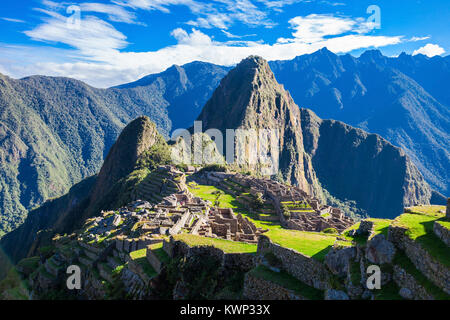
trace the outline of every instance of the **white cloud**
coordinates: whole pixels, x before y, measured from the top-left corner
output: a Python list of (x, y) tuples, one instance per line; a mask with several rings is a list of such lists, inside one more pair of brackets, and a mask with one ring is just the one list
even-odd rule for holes
[(95, 59), (96, 55), (104, 55), (104, 52), (125, 48), (127, 45), (126, 36), (119, 32), (110, 24), (94, 16), (84, 16), (78, 25), (71, 22), (68, 18), (53, 11), (41, 10), (49, 16), (44, 18), (44, 22), (33, 29), (24, 33), (34, 40), (41, 41), (63, 43), (75, 48), (79, 49), (80, 53)]
[[(82, 80), (97, 87), (107, 87), (135, 80), (150, 73), (160, 72), (174, 64), (180, 65), (198, 60), (223, 65), (233, 65), (249, 55), (259, 55), (269, 60), (281, 60), (292, 59), (299, 55), (313, 52), (326, 46), (332, 51), (338, 53), (349, 52), (356, 49), (372, 47), (382, 47), (387, 45), (396, 44), (401, 41), (401, 37), (368, 36), (356, 34), (326, 39), (313, 43), (305, 43), (295, 42), (268, 44), (257, 42), (224, 43), (213, 41), (210, 37), (195, 28), (190, 33), (178, 27), (171, 34), (177, 39), (178, 44), (149, 52), (122, 52), (118, 50), (110, 50), (106, 52), (97, 51), (94, 61), (83, 59), (74, 59), (74, 61), (62, 63), (52, 62), (39, 62), (29, 65), (26, 70), (17, 68), (21, 65), (9, 64), (8, 74), (24, 76), (23, 72), (44, 74), (58, 76), (67, 76)], [(68, 55), (76, 56), (81, 51), (67, 50)]]
[(5, 17), (1, 17), (0, 19), (4, 20), (5, 21), (17, 23), (25, 23), (25, 21), (23, 20), (11, 18)]
[(204, 17), (200, 17), (195, 20), (191, 20), (186, 23), (186, 24), (199, 27), (206, 28), (212, 28), (227, 29), (229, 25), (233, 24), (232, 23), (232, 19), (229, 15), (221, 13), (217, 13), (219, 14), (208, 14)]
[(168, 13), (171, 11), (167, 8), (170, 6), (179, 5), (183, 5), (189, 7), (192, 12), (200, 12), (206, 5), (196, 1), (192, 0), (114, 0), (113, 2), (119, 5), (130, 7), (135, 9), (152, 10), (156, 10)]
[(127, 10), (120, 6), (116, 5), (107, 4), (99, 3), (82, 3), (79, 5), (82, 12), (93, 12), (107, 14), (110, 21), (117, 22), (121, 22), (131, 24), (137, 23), (136, 21), (136, 17), (134, 13)]
[(347, 17), (339, 17), (328, 14), (312, 14), (304, 17), (300, 16), (295, 17), (288, 21), (290, 22), (291, 28), (295, 30), (292, 35), (294, 37), (289, 39), (283, 38), (279, 38), (277, 42), (282, 43), (294, 42), (303, 43), (314, 43), (319, 41), (323, 41), (326, 37), (341, 35), (347, 33), (365, 34), (374, 29), (375, 25), (366, 21), (364, 18), (358, 18), (354, 19)]
[(421, 54), (431, 57), (445, 53), (445, 50), (441, 47), (438, 45), (429, 43), (424, 46), (418, 49), (413, 52), (413, 55)]
[(414, 42), (426, 40), (431, 38), (430, 36), (418, 37), (415, 36), (410, 39), (409, 40), (410, 42)]
[[(136, 17), (128, 11), (132, 8), (167, 11), (170, 5), (185, 5), (197, 13), (201, 5), (204, 10), (197, 16), (205, 19), (203, 28), (207, 25), (220, 28), (233, 41), (217, 42), (196, 27), (189, 31), (182, 28), (175, 28), (170, 35), (177, 40), (177, 44), (149, 52), (130, 52), (124, 51), (128, 44), (127, 37), (111, 24), (95, 16), (83, 14), (78, 29), (69, 24), (65, 12), (66, 6), (49, 0), (45, 0), (46, 9), (39, 9), (45, 16), (42, 23), (33, 29), (25, 32), (31, 39), (51, 43), (63, 43), (72, 49), (58, 49), (50, 47), (10, 47), (6, 49), (0, 45), (0, 63), (10, 76), (19, 77), (31, 74), (40, 74), (73, 77), (98, 87), (107, 87), (135, 80), (150, 73), (160, 72), (174, 64), (180, 65), (197, 60), (224, 65), (233, 65), (249, 55), (259, 55), (269, 60), (281, 60), (292, 59), (298, 55), (310, 53), (325, 47), (336, 53), (345, 53), (358, 49), (373, 47), (380, 47), (397, 44), (403, 41), (402, 36), (383, 36), (369, 35), (370, 27), (360, 18), (337, 17), (330, 15), (313, 15), (296, 17), (290, 20), (293, 31), (289, 38), (280, 38), (276, 43), (270, 44), (259, 41), (234, 41), (244, 36), (236, 36), (225, 30), (236, 20), (249, 25), (271, 26), (266, 14), (253, 5), (249, 0), (216, 0), (225, 11), (226, 15), (222, 17), (210, 3), (198, 3), (192, 0), (127, 0), (115, 1), (115, 5), (104, 5), (97, 3), (84, 3), (78, 4), (88, 11), (106, 14), (109, 20), (131, 23), (136, 23)], [(289, 1), (280, 1), (286, 5)], [(26, 51), (33, 54), (27, 56)]]

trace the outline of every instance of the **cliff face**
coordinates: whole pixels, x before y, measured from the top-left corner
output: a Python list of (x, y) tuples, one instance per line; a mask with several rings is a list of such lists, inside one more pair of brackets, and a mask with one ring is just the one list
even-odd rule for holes
[(311, 111), (307, 109), (301, 109), (301, 121), (305, 144), (305, 149), (312, 158), (312, 163), (322, 186), (335, 197), (339, 199), (348, 199), (356, 201), (358, 207), (362, 208), (373, 217), (395, 217), (401, 212), (404, 206), (420, 203), (428, 204), (431, 197), (431, 190), (415, 166), (400, 148), (395, 147), (381, 137), (347, 125), (341, 122), (332, 120), (321, 120)]
[[(215, 128), (220, 130), (225, 138), (227, 129), (279, 129), (279, 135), (279, 170), (286, 181), (297, 185), (311, 194), (324, 200), (353, 201), (361, 211), (373, 217), (394, 217), (401, 213), (403, 206), (420, 203), (429, 204), (432, 191), (418, 170), (401, 149), (394, 146), (379, 136), (347, 125), (338, 121), (321, 119), (308, 109), (299, 109), (289, 94), (276, 80), (266, 61), (258, 57), (249, 57), (243, 61), (225, 77), (204, 108), (198, 119), (202, 124), (204, 130)], [(261, 156), (261, 151), (257, 150), (257, 156)], [(245, 146), (251, 151), (251, 146)]]
[[(269, 151), (256, 147), (253, 141), (243, 141), (243, 147), (234, 146), (236, 155), (239, 147), (248, 158), (258, 159), (265, 154), (271, 154), (278, 163), (280, 171), (285, 181), (296, 184), (307, 191), (317, 195), (319, 189), (314, 171), (311, 165), (309, 156), (304, 152), (302, 131), (298, 129), (300, 125), (300, 111), (288, 92), (277, 82), (267, 62), (259, 57), (251, 56), (243, 61), (224, 78), (205, 106), (197, 121), (201, 121), (204, 130), (213, 129), (219, 129), (226, 138), (226, 129), (254, 129), (259, 133), (260, 129), (276, 130), (278, 136), (272, 136), (278, 144), (278, 150), (274, 149), (270, 143), (270, 137), (267, 141)], [(261, 168), (262, 164), (252, 163), (249, 159), (249, 168)], [(316, 187), (311, 189), (310, 185)]]

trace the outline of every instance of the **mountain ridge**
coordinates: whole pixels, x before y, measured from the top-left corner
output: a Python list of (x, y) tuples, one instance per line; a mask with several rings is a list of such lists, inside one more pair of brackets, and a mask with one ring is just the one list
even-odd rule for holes
[[(203, 130), (220, 129), (225, 138), (227, 129), (280, 129), (280, 150), (268, 150), (279, 159), (279, 169), (285, 182), (294, 184), (323, 200), (328, 200), (327, 192), (342, 201), (352, 200), (357, 202), (357, 206), (373, 217), (392, 217), (401, 212), (403, 207), (417, 203), (429, 203), (432, 191), (420, 173), (401, 149), (392, 145), (379, 135), (369, 133), (336, 120), (322, 120), (309, 110), (299, 108), (290, 95), (277, 81), (267, 62), (259, 57), (251, 56), (240, 63), (224, 78), (203, 109), (197, 120), (202, 122)], [(252, 142), (242, 148), (250, 150)]]

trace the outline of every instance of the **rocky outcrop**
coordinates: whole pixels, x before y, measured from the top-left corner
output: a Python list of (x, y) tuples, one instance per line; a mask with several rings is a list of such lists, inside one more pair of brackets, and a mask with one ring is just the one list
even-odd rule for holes
[(384, 234), (378, 234), (371, 239), (367, 244), (365, 255), (369, 262), (376, 264), (381, 264), (392, 263), (396, 252), (396, 250), (394, 246), (391, 242), (386, 240)]
[(356, 256), (356, 247), (349, 247), (347, 248), (342, 248), (340, 249), (334, 248), (326, 255), (325, 259), (325, 263), (331, 272), (336, 275), (341, 276), (345, 276), (349, 268), (350, 263)]
[(331, 289), (325, 291), (325, 300), (349, 300), (349, 296), (343, 291)]
[[(315, 186), (314, 192), (320, 189), (308, 155), (304, 152), (302, 131), (298, 130), (300, 123), (300, 112), (298, 107), (294, 102), (289, 94), (276, 80), (267, 62), (260, 57), (252, 56), (244, 60), (225, 77), (203, 109), (197, 120), (202, 122), (203, 130), (212, 129), (219, 129), (226, 138), (226, 129), (272, 129), (278, 131), (278, 137), (274, 137), (278, 146), (278, 150), (254, 150), (253, 142), (243, 142), (242, 150), (258, 153), (252, 156), (258, 161), (267, 156), (267, 151), (272, 152), (274, 157), (280, 164), (279, 168), (286, 180), (298, 185), (304, 190), (311, 190), (310, 185)], [(251, 165), (249, 158), (242, 160), (244, 166), (256, 169), (257, 163)], [(235, 150), (238, 151), (236, 138)]]
[(414, 277), (406, 272), (404, 269), (397, 265), (394, 265), (393, 279), (398, 286), (399, 286), (400, 290), (399, 294), (405, 299), (412, 300), (434, 300), (434, 297), (428, 293), (426, 289), (421, 285), (420, 285)]

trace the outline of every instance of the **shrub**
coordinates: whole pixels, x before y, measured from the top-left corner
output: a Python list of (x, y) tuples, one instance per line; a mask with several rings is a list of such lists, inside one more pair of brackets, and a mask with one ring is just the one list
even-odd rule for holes
[(226, 166), (221, 164), (213, 164), (203, 167), (199, 172), (199, 173), (208, 172), (226, 172), (227, 170)]
[(334, 234), (338, 234), (338, 233), (337, 229), (333, 228), (327, 228), (323, 230), (323, 233)]

